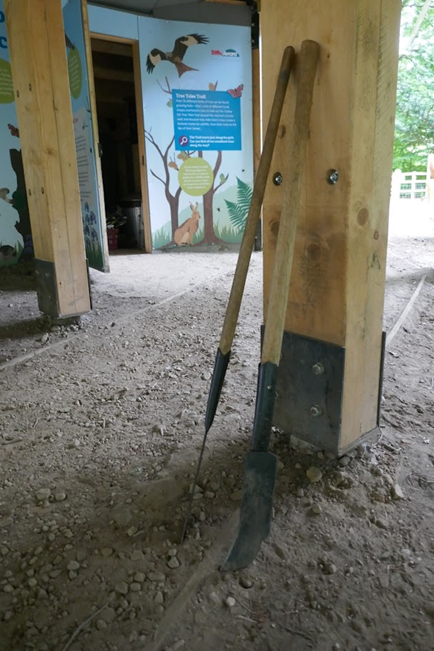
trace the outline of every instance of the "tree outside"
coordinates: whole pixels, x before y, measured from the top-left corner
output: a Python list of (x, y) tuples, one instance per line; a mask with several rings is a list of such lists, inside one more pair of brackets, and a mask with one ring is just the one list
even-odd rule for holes
[(434, 78), (434, 0), (403, 0), (403, 8), (402, 12), (399, 68), (393, 168), (405, 171), (425, 171), (427, 167), (427, 156), (434, 151), (434, 100), (432, 89)]

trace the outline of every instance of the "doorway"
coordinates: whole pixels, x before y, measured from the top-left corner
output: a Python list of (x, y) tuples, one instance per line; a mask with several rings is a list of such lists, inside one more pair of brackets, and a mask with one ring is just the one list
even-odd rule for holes
[(111, 255), (124, 252), (132, 253), (152, 252), (149, 222), (145, 157), (142, 99), (138, 51), (138, 43), (107, 39), (91, 34), (91, 45), (96, 109), (99, 137), (103, 191), (104, 197), (109, 251)]

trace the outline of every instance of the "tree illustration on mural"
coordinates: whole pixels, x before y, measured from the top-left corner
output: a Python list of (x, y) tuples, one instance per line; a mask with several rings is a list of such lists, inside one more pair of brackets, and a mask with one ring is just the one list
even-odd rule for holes
[[(175, 160), (175, 155), (170, 158), (170, 150), (174, 143), (174, 136), (173, 136), (164, 152), (158, 144), (150, 131), (145, 130), (145, 138), (151, 143), (158, 153), (163, 165), (164, 173), (164, 178), (161, 178), (154, 170), (150, 170), (152, 175), (161, 182), (164, 187), (165, 196), (170, 208), (171, 228), (171, 241), (166, 246), (176, 244), (175, 237), (175, 232), (178, 228), (179, 205), (179, 201), (182, 190), (178, 181), (178, 187), (174, 193), (170, 190), (171, 172), (172, 169), (179, 171), (179, 167)], [(222, 152), (218, 151), (216, 160), (213, 171), (213, 181), (211, 187), (203, 196), (203, 214), (204, 222), (203, 239), (196, 244), (210, 244), (223, 242), (214, 232), (213, 213), (213, 199), (216, 192), (227, 180), (229, 175), (220, 174), (219, 183), (215, 185), (216, 179), (222, 163)], [(171, 109), (173, 105), (171, 98), (172, 92), (168, 78), (166, 75), (165, 80), (166, 88), (157, 79), (157, 83), (162, 91), (170, 96), (166, 105)], [(182, 151), (176, 156), (181, 163), (190, 158), (197, 152), (198, 158), (203, 158), (203, 151)], [(210, 90), (215, 90), (218, 84), (218, 80), (215, 84), (209, 83)]]
[[(179, 184), (175, 192), (171, 192), (170, 187), (171, 175), (169, 170), (174, 169), (178, 172), (178, 167), (176, 163), (173, 159), (169, 159), (169, 152), (174, 142), (175, 136), (173, 136), (164, 152), (155, 140), (150, 131), (145, 130), (145, 138), (155, 148), (159, 155), (163, 165), (164, 173), (164, 180), (151, 169), (151, 174), (164, 185), (165, 196), (169, 204), (170, 209), (171, 231), (171, 241), (168, 245), (175, 244), (174, 237), (175, 232), (178, 227), (179, 201), (180, 195), (182, 190)], [(166, 85), (166, 90), (160, 83), (158, 79), (157, 82), (163, 92), (171, 95), (172, 91), (167, 77), (165, 77)], [(166, 103), (171, 109), (172, 103), (171, 99)]]
[[(211, 187), (203, 196), (204, 237), (198, 244), (216, 244), (224, 242), (215, 234), (214, 227), (213, 210), (214, 196), (219, 188), (226, 183), (226, 182), (230, 174), (220, 174), (219, 182), (216, 186), (215, 184), (222, 162), (222, 151), (218, 151), (216, 161), (212, 171), (213, 175), (213, 181)], [(203, 151), (199, 151), (198, 154), (199, 158), (203, 158)]]
[[(229, 174), (220, 174), (219, 179), (219, 183), (215, 185), (216, 179), (221, 167), (223, 155), (221, 150), (219, 149), (213, 171), (213, 181), (211, 187), (203, 196), (204, 233), (203, 238), (198, 244), (216, 244), (224, 242), (215, 234), (214, 227), (213, 206), (214, 200), (214, 196), (219, 188), (228, 180)], [(218, 84), (218, 79), (214, 84), (209, 82), (209, 91), (216, 91)], [(198, 151), (198, 156), (203, 159), (203, 151)]]
[(178, 183), (178, 187), (174, 193), (171, 192), (170, 185), (171, 176), (170, 175), (170, 169), (173, 168), (173, 161), (169, 161), (169, 152), (174, 142), (174, 136), (173, 136), (164, 152), (163, 151), (155, 140), (150, 131), (145, 131), (145, 137), (148, 142), (153, 145), (160, 157), (163, 165), (164, 173), (164, 179), (162, 178), (151, 169), (151, 173), (155, 178), (161, 182), (164, 187), (165, 196), (170, 208), (171, 232), (172, 241), (168, 244), (174, 243), (174, 236), (175, 232), (178, 227), (179, 199), (182, 190)]
[[(147, 140), (157, 151), (163, 166), (164, 174), (161, 176), (151, 169), (151, 174), (164, 185), (165, 196), (170, 208), (171, 234), (171, 241), (164, 246), (180, 245), (179, 238), (174, 236), (179, 228), (179, 209), (180, 197), (183, 190), (178, 179), (177, 188), (174, 193), (170, 189), (172, 169), (178, 173), (183, 163), (197, 155), (198, 158), (205, 160), (204, 150), (188, 151), (181, 150), (177, 155), (175, 146), (171, 155), (171, 149), (174, 145), (175, 137), (173, 136), (165, 150), (160, 147), (150, 131), (145, 130), (145, 136)], [(203, 231), (198, 231), (203, 235), (201, 241), (196, 241), (194, 245), (207, 244), (219, 244), (224, 242), (216, 233), (214, 227), (214, 197), (218, 190), (227, 182), (229, 175), (221, 172), (223, 157), (223, 152), (218, 149), (213, 169), (211, 167), (212, 184), (202, 197), (203, 223)], [(238, 204), (231, 205), (230, 202), (226, 202), (230, 219), (236, 230), (242, 231), (245, 221), (245, 212), (250, 205), (251, 189), (238, 179)], [(172, 91), (169, 81), (166, 75), (165, 80), (165, 86), (157, 79), (157, 83), (163, 93), (169, 95), (166, 105), (169, 109), (173, 108)], [(242, 84), (237, 88), (226, 91), (235, 99), (239, 99), (242, 94), (243, 86)], [(182, 239), (181, 245), (193, 244), (192, 237)], [(217, 90), (218, 80), (214, 83), (209, 83), (208, 87), (210, 91)], [(197, 217), (195, 218), (195, 233), (198, 229)], [(199, 215), (197, 209), (194, 215)]]

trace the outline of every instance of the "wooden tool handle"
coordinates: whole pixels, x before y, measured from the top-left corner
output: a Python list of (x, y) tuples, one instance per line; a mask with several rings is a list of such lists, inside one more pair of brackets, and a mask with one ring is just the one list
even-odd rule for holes
[(320, 51), (319, 43), (306, 39), (302, 44), (300, 53), (297, 58), (298, 80), (294, 122), (289, 158), (289, 167), (288, 176), (284, 183), (284, 193), (269, 300), (266, 318), (261, 363), (269, 362), (279, 365), (292, 266), (302, 183), (305, 166), (313, 92)]
[(262, 207), (265, 190), (268, 177), (284, 101), (295, 54), (294, 48), (288, 46), (284, 51), (277, 82), (275, 94), (258, 169), (254, 185), (253, 193), (238, 258), (231, 291), (221, 335), (219, 349), (225, 356), (231, 349), (236, 327), (250, 260)]

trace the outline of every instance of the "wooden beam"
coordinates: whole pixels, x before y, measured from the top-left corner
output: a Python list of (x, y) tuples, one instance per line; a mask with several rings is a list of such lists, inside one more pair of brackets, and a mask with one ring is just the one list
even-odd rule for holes
[(44, 276), (38, 275), (38, 296), (40, 307), (53, 316), (72, 316), (90, 311), (90, 302), (74, 137), (61, 0), (5, 0), (5, 8), (22, 152), (35, 254), (37, 264), (43, 262)]
[[(292, 0), (288, 20), (287, 9), (280, 0), (262, 0), (261, 25), (263, 123), (267, 123), (281, 54), (285, 46), (294, 45), (297, 49), (305, 38), (320, 42), (322, 50), (317, 86), (315, 90), (302, 203), (285, 328), (289, 332), (345, 347), (345, 368), (341, 388), (343, 392), (340, 449), (353, 445), (360, 437), (376, 427), (380, 371), (389, 202), (397, 73), (400, 10), (401, 0)], [(264, 300), (267, 305), (283, 189), (269, 182), (264, 204)], [(271, 173), (281, 172), (285, 178), (290, 163), (287, 159), (294, 105), (295, 73), (284, 110)], [(326, 182), (329, 169), (337, 169), (340, 179), (334, 186)]]
[(144, 133), (145, 132), (143, 106), (143, 101), (141, 77), (139, 43), (137, 42), (133, 44), (133, 57), (135, 85), (136, 108), (138, 139), (138, 151), (140, 163), (140, 180), (142, 204), (142, 215), (144, 234), (144, 251), (147, 253), (152, 253), (152, 239), (150, 221), (147, 172), (145, 142)]
[(89, 32), (92, 39), (96, 39), (102, 41), (108, 41), (112, 43), (134, 44), (135, 39), (111, 35), (102, 34), (93, 32)]
[(115, 70), (111, 68), (106, 68), (99, 66), (94, 66), (94, 75), (96, 78), (110, 80), (121, 81), (134, 82), (134, 73), (129, 71)]
[(93, 52), (99, 52), (101, 53), (117, 55), (117, 56), (132, 57), (132, 51), (131, 44), (125, 43), (121, 43), (108, 41), (93, 37), (91, 40), (91, 47)]
[(87, 0), (81, 0), (82, 10), (84, 39), (88, 76), (90, 103), (93, 147), (95, 154), (97, 183), (102, 233), (102, 237), (104, 264), (104, 272), (110, 272), (108, 241), (106, 226), (106, 216), (104, 192), (100, 152), (100, 144), (98, 124), (98, 118), (96, 101), (95, 86), (91, 45)]

